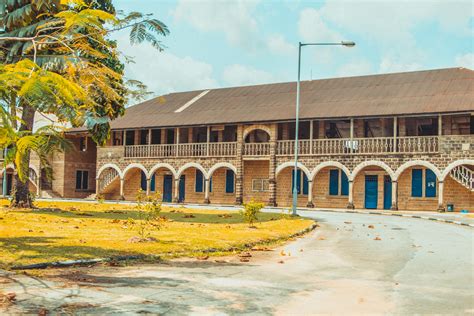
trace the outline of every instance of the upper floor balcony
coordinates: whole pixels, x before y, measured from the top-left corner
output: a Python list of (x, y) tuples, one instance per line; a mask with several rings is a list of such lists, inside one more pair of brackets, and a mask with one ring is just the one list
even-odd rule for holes
[[(444, 143), (449, 141), (451, 135), (456, 135), (471, 143), (473, 136), (469, 129), (472, 119), (468, 116), (458, 117), (406, 118), (358, 119), (334, 121), (305, 121), (301, 123), (297, 148), (299, 156), (334, 156), (426, 154), (440, 153)], [(111, 141), (103, 150), (112, 151), (119, 157), (136, 159), (161, 158), (206, 157), (234, 157), (241, 156), (245, 159), (264, 159), (272, 155), (281, 156), (293, 156), (295, 152), (295, 131), (293, 122), (283, 122), (263, 125), (222, 126), (215, 129), (211, 126), (205, 127), (165, 129), (149, 129), (115, 132)]]

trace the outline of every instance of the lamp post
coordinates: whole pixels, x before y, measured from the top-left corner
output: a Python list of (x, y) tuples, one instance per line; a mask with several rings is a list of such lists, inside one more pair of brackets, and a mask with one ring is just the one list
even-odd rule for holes
[[(298, 193), (297, 188), (298, 155), (299, 145), (298, 141), (299, 131), (299, 119), (300, 97), (300, 83), (301, 61), (301, 48), (304, 46), (336, 46), (354, 47), (356, 42), (348, 41), (342, 41), (338, 43), (303, 43), (299, 42), (298, 51), (298, 66), (297, 89), (296, 99), (295, 130), (294, 160), (293, 187), (293, 194), (292, 213), (293, 217), (297, 215), (297, 197)], [(312, 194), (310, 191), (308, 194)]]

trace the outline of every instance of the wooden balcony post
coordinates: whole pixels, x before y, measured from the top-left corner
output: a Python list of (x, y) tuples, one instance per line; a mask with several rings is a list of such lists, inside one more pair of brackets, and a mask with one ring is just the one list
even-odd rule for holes
[(398, 150), (397, 142), (398, 126), (398, 117), (395, 116), (393, 120), (393, 152), (397, 152)]
[(353, 151), (354, 144), (353, 142), (354, 134), (354, 120), (352, 117), (350, 120), (350, 153), (353, 153), (354, 149)]
[(176, 128), (175, 131), (176, 131), (175, 134), (176, 138), (175, 136), (175, 147), (176, 145), (175, 152), (175, 156), (179, 156), (179, 152), (180, 136), (180, 128)]
[(309, 152), (311, 156), (313, 153), (313, 129), (314, 121), (312, 120), (310, 120), (310, 145)]
[(392, 179), (392, 198), (391, 196), (392, 201), (391, 210), (398, 210), (398, 185), (397, 181), (393, 181)]
[(208, 156), (209, 158), (210, 152), (209, 148), (210, 138), (210, 133), (211, 129), (209, 125), (207, 128), (207, 136), (206, 143), (207, 141), (206, 148), (206, 156)]
[(235, 184), (236, 204), (240, 206), (243, 202), (243, 169), (244, 167), (242, 155), (243, 155), (243, 126), (239, 125), (237, 128), (237, 133), (236, 156), (236, 167), (237, 171), (235, 175), (236, 182)]
[(442, 117), (441, 113), (438, 117), (438, 136), (442, 136), (442, 127), (443, 129), (442, 122)]
[(124, 148), (126, 145), (126, 132), (128, 131), (124, 130), (123, 133), (123, 139), (122, 140)]

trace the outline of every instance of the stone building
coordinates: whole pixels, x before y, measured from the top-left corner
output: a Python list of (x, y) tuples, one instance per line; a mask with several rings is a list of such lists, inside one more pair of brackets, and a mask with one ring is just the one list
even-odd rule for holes
[(175, 93), (150, 100), (129, 108), (125, 115), (112, 123), (112, 134), (106, 146), (97, 147), (81, 129), (71, 130), (69, 135), (78, 150), (54, 157), (54, 179), (50, 185), (50, 194), (66, 197), (94, 197), (97, 193), (108, 199), (133, 200), (140, 187), (149, 194), (158, 191), (166, 202), (238, 204), (252, 200), (261, 201), (270, 206), (291, 206), (293, 182), (298, 183), (298, 205), (322, 208), (351, 208), (425, 210), (449, 209), (474, 211), (474, 71), (463, 68), (433, 70), (308, 81), (302, 82), (300, 119), (298, 172), (294, 175), (295, 125), (295, 82)]

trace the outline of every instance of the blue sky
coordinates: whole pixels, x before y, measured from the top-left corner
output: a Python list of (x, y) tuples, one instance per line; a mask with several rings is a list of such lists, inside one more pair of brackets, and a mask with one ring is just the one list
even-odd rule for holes
[(244, 0), (207, 1), (116, 0), (116, 7), (126, 12), (137, 11), (152, 13), (170, 27), (170, 35), (162, 40), (167, 49), (161, 53), (146, 44), (130, 46), (126, 32), (114, 34), (124, 54), (135, 58), (135, 63), (126, 65), (126, 77), (141, 80), (157, 95), (180, 91), (291, 81), (296, 81), (297, 43), (311, 41), (338, 42), (342, 40), (353, 40), (358, 44), (353, 48), (339, 47), (304, 47), (302, 63), (302, 80), (313, 79), (463, 66), (474, 69), (474, 6), (471, 1), (442, 0), (394, 1), (378, 0), (364, 1), (354, 0), (300, 1)]

